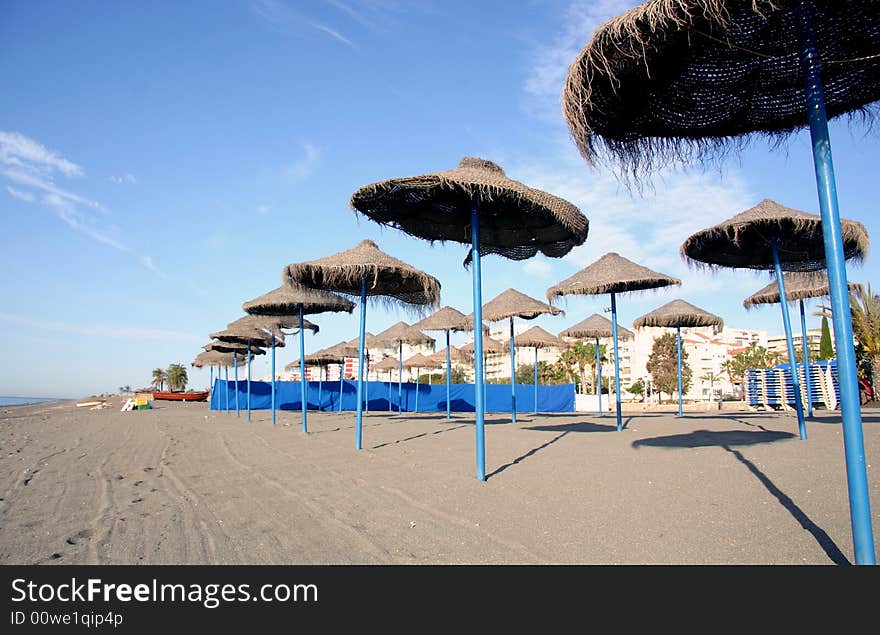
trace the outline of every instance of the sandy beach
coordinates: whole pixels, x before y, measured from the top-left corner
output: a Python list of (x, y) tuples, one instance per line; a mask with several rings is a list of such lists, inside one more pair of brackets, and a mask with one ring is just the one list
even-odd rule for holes
[[(72, 401), (2, 408), (0, 418), (0, 564), (846, 564), (854, 561), (839, 413), (818, 411), (808, 425), (808, 440), (799, 440), (794, 414), (731, 411), (691, 412), (679, 420), (670, 412), (626, 412), (624, 431), (616, 432), (614, 416), (519, 413), (516, 425), (504, 413), (486, 416), (487, 482), (475, 479), (473, 414), (454, 415), (366, 413), (363, 451), (354, 449), (354, 413), (309, 412), (309, 434), (301, 432), (299, 412), (281, 412), (274, 428), (268, 411), (253, 411), (251, 419), (209, 410), (206, 403), (153, 402), (153, 410), (120, 413), (116, 398), (106, 410), (77, 409)], [(880, 532), (880, 408), (862, 414), (875, 540)]]

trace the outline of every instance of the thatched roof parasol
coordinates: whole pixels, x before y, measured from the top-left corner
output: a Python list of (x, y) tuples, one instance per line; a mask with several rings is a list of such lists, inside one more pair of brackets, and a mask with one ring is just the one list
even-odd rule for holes
[(538, 326), (534, 326), (515, 337), (515, 346), (534, 348), (567, 348), (569, 344)]
[(322, 355), (327, 356), (333, 356), (340, 361), (347, 357), (357, 357), (358, 353), (358, 346), (343, 341), (321, 350)]
[[(298, 332), (299, 324), (298, 319), (290, 316), (269, 316), (247, 315), (227, 324), (227, 328), (231, 328), (247, 327), (261, 329), (275, 335), (276, 339), (283, 338), (285, 334), (281, 329), (295, 329), (294, 332)], [(304, 319), (304, 328), (317, 333), (320, 327)]]
[(559, 315), (564, 314), (562, 310), (534, 299), (514, 289), (510, 288), (483, 305), (483, 318), (490, 322), (498, 321), (514, 317), (519, 317), (525, 319), (533, 319), (543, 314)]
[[(693, 234), (681, 246), (681, 257), (697, 265), (760, 269), (774, 269), (771, 240), (776, 237), (783, 270), (811, 271), (824, 269), (826, 264), (821, 217), (783, 206), (769, 199), (765, 199), (755, 206), (717, 225)], [(868, 251), (868, 236), (863, 224), (853, 221), (841, 219), (841, 225), (845, 258), (861, 261)]]
[(433, 368), (440, 368), (445, 364), (427, 356), (418, 353), (402, 362), (403, 367), (408, 368), (428, 369)]
[(395, 347), (401, 343), (416, 345), (433, 345), (435, 340), (418, 329), (401, 321), (374, 336), (374, 341), (377, 346), (389, 347)]
[(719, 317), (682, 300), (676, 299), (636, 319), (633, 323), (634, 328), (645, 327), (701, 327), (708, 326), (723, 327), (723, 320)]
[[(744, 135), (755, 132), (769, 138), (781, 138), (807, 125), (807, 110), (800, 58), (799, 21), (795, 15), (797, 3), (762, 0), (650, 0), (601, 25), (570, 66), (563, 91), (563, 112), (574, 140), (584, 158), (592, 164), (613, 160), (633, 175), (674, 163), (684, 163), (741, 142)], [(877, 56), (880, 14), (874, 2), (814, 0), (813, 6), (818, 56), (822, 69), (827, 113), (830, 118), (858, 109), (863, 115), (874, 112), (863, 107), (880, 99), (880, 61)]]
[(440, 284), (437, 279), (381, 251), (372, 240), (363, 240), (354, 248), (312, 261), (290, 264), (282, 272), (283, 279), (309, 287), (360, 297), (362, 277), (366, 276), (367, 296), (386, 296), (412, 306), (436, 306), (439, 302)]
[(681, 281), (661, 273), (656, 272), (635, 263), (613, 252), (606, 254), (590, 265), (547, 290), (546, 295), (547, 299), (552, 302), (554, 298), (572, 294), (591, 295), (637, 291), (673, 285), (680, 285)]
[[(206, 366), (227, 366), (231, 367), (235, 366), (235, 357), (230, 353), (222, 353), (215, 351), (206, 351), (197, 355), (191, 364), (194, 367), (200, 368)], [(239, 367), (247, 363), (241, 358), (237, 358)]]
[[(804, 299), (829, 296), (830, 292), (827, 274), (823, 272), (789, 272), (784, 274), (784, 284), (787, 300), (790, 302)], [(747, 310), (761, 304), (773, 304), (781, 302), (778, 284), (774, 281), (743, 300), (743, 305)], [(849, 283), (850, 290), (854, 290), (858, 287), (857, 283)]]
[[(483, 337), (483, 348), (484, 354), (488, 354), (505, 353), (507, 350), (503, 343), (489, 337)], [(474, 351), (474, 342), (472, 341), (458, 348), (462, 351), (473, 355)]]
[[(243, 310), (252, 315), (278, 317), (282, 315), (285, 319), (284, 328), (298, 328), (299, 324), (298, 318), (292, 317), (298, 314), (301, 305), (305, 314), (314, 314), (328, 312), (346, 312), (351, 313), (355, 305), (349, 300), (337, 294), (319, 289), (313, 289), (288, 281), (277, 288), (252, 300), (245, 302), (242, 306)], [(317, 328), (313, 325), (307, 326), (303, 326), (317, 332)]]
[[(252, 347), (256, 345), (267, 346), (271, 344), (272, 338), (270, 334), (265, 330), (252, 327), (242, 326), (235, 328), (228, 328), (222, 331), (209, 334), (209, 337), (228, 343), (234, 343), (246, 346), (250, 343)], [(280, 338), (276, 335), (275, 344), (276, 347), (284, 347), (283, 334)]]
[(399, 363), (397, 359), (391, 356), (384, 356), (382, 360), (371, 367), (377, 371), (384, 371), (395, 370), (399, 368)]
[[(469, 354), (461, 349), (451, 345), (449, 349), (450, 363), (465, 363), (472, 360), (472, 353)], [(433, 354), (429, 356), (444, 365), (446, 360), (446, 348), (434, 352)], [(471, 350), (473, 350), (473, 346), (471, 344)]]
[[(248, 346), (232, 342), (216, 341), (208, 344), (202, 347), (205, 351), (213, 351), (223, 353), (234, 353), (246, 355), (248, 350)], [(250, 348), (251, 355), (260, 355), (267, 354), (265, 350), (253, 345)]]
[(501, 167), (485, 159), (464, 157), (455, 169), (417, 176), (391, 179), (363, 186), (352, 195), (350, 202), (352, 209), (378, 223), (399, 229), (410, 235), (432, 241), (452, 241), (471, 245), (471, 207), (475, 196), (479, 198), (480, 220), (480, 254), (494, 253), (513, 260), (527, 259), (540, 252), (552, 257), (561, 257), (586, 240), (589, 222), (576, 206), (563, 199), (525, 185), (507, 177)]
[[(465, 331), (474, 331), (473, 324), (474, 324), (473, 311), (465, 316)], [(483, 321), (483, 327), (482, 331), (484, 334), (488, 334), (490, 330), (489, 326)]]
[[(590, 339), (612, 337), (612, 321), (598, 314), (593, 314), (584, 320), (560, 332), (560, 337), (568, 337), (580, 339)], [(626, 339), (630, 338), (634, 338), (634, 333), (625, 328), (618, 325), (618, 337)]]
[[(376, 339), (376, 336), (369, 332), (365, 332), (365, 344), (366, 348), (382, 347), (384, 344)], [(354, 353), (351, 357), (356, 357), (358, 354), (359, 338), (356, 337), (345, 343)]]
[(425, 318), (413, 325), (413, 327), (421, 331), (463, 331), (472, 330), (472, 315), (469, 323), (468, 317), (452, 307), (447, 306), (441, 308)]

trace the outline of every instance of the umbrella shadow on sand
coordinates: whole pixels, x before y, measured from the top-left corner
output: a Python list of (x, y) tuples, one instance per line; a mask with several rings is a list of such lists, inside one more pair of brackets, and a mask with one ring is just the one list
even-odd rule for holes
[(810, 519), (802, 509), (753, 463), (746, 458), (741, 452), (730, 446), (746, 446), (798, 438), (795, 434), (784, 432), (763, 430), (759, 432), (747, 431), (723, 431), (697, 430), (690, 433), (644, 439), (633, 442), (631, 447), (638, 449), (642, 447), (691, 448), (717, 446), (732, 454), (738, 461), (742, 463), (797, 521), (803, 528), (811, 534), (833, 563), (840, 565), (850, 565), (851, 563), (825, 531)]
[(450, 427), (446, 427), (433, 431), (428, 431), (400, 439), (383, 443), (373, 446), (372, 450), (413, 440), (431, 435), (435, 435), (454, 430), (467, 427), (465, 424)]

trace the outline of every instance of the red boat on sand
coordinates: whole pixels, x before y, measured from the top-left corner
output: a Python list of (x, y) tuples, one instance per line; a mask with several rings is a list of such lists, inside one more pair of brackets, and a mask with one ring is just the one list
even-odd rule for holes
[(152, 395), (154, 400), (164, 400), (189, 402), (206, 401), (209, 395), (209, 391), (204, 391), (202, 392), (153, 392)]

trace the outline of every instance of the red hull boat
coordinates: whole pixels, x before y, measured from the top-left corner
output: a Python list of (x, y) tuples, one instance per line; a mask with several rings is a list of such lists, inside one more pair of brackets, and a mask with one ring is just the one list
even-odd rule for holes
[(202, 392), (153, 392), (152, 395), (154, 400), (159, 400), (182, 401), (187, 402), (206, 401), (209, 395), (209, 391)]

